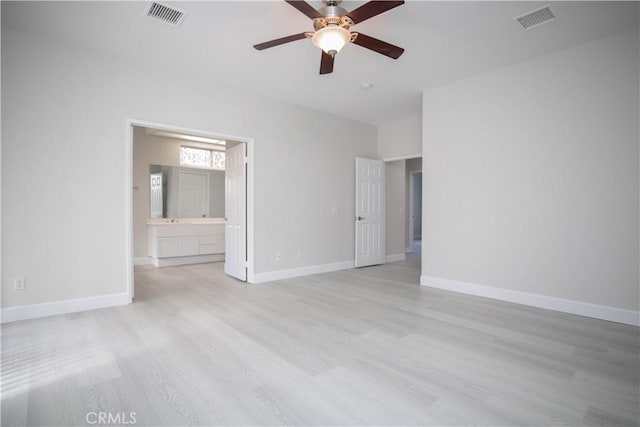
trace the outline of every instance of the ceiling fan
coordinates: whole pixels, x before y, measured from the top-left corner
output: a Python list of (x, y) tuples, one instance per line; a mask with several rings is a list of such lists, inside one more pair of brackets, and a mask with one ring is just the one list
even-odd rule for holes
[(258, 50), (262, 50), (301, 39), (310, 38), (314, 45), (322, 49), (320, 68), (320, 74), (327, 74), (333, 72), (335, 55), (348, 43), (353, 43), (394, 59), (400, 58), (405, 49), (361, 33), (349, 31), (350, 27), (403, 4), (405, 1), (384, 1), (372, 0), (349, 12), (340, 6), (341, 0), (322, 0), (326, 5), (317, 10), (303, 0), (284, 0), (289, 4), (313, 20), (314, 31), (301, 33), (288, 36), (257, 44), (252, 47)]

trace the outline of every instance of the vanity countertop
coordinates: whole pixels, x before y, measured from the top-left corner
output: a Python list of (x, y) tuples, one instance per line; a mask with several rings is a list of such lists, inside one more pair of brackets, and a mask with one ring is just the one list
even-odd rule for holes
[(225, 218), (147, 218), (147, 225), (168, 225), (191, 224), (225, 224)]

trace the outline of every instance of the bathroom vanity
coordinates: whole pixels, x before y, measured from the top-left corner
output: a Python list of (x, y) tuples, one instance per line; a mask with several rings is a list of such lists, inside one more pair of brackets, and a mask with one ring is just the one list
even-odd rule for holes
[(157, 267), (164, 266), (223, 261), (225, 248), (224, 240), (225, 222), (223, 218), (152, 218), (147, 220), (151, 263)]

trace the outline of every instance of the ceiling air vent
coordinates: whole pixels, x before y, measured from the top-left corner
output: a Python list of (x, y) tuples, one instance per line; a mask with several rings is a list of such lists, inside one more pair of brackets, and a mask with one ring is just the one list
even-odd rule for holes
[(546, 7), (533, 11), (521, 16), (514, 18), (525, 30), (528, 30), (537, 27), (546, 23), (550, 22), (556, 18), (548, 5)]
[(155, 2), (151, 2), (148, 6), (145, 15), (153, 19), (164, 22), (177, 27), (183, 20), (186, 15), (186, 13), (171, 7)]

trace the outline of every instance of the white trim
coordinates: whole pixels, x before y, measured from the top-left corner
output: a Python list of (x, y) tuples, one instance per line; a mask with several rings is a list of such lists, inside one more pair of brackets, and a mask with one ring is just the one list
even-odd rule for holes
[(531, 306), (600, 319), (636, 326), (640, 326), (640, 312), (636, 311), (554, 297), (476, 284), (422, 275), (420, 279), (420, 285), (472, 295), (479, 296)]
[(134, 266), (151, 265), (153, 264), (152, 259), (151, 257), (140, 257), (138, 258), (134, 258), (133, 260), (133, 264)]
[(415, 185), (414, 181), (416, 172), (418, 171), (409, 171), (408, 206), (408, 235), (404, 237), (408, 239), (409, 246), (413, 248), (414, 238), (414, 231), (415, 223), (414, 212), (415, 202), (414, 197)]
[(419, 154), (412, 154), (394, 157), (391, 157), (382, 159), (382, 161), (387, 162), (389, 162), (401, 160), (408, 160), (423, 157), (421, 153)]
[(1, 319), (2, 323), (31, 319), (64, 314), (80, 312), (90, 310), (126, 305), (130, 303), (129, 292), (97, 296), (44, 303), (3, 308), (1, 311)]
[[(421, 175), (420, 179), (422, 182), (422, 170), (414, 170), (409, 172), (409, 192), (408, 196), (409, 204), (409, 213), (408, 217), (409, 227), (409, 232), (408, 239), (412, 249), (416, 240), (415, 231), (415, 218), (414, 213), (415, 207), (415, 200), (414, 196), (415, 190), (415, 183), (416, 177), (419, 173)], [(422, 217), (422, 205), (420, 208), (421, 215)], [(413, 249), (410, 251), (413, 252)]]
[(403, 261), (406, 260), (406, 254), (404, 253), (400, 253), (398, 254), (386, 255), (385, 261), (388, 263), (391, 262)]
[(125, 261), (125, 279), (127, 292), (129, 296), (129, 303), (131, 303), (135, 295), (134, 284), (133, 243), (133, 123), (128, 122), (126, 130), (125, 161), (125, 209)]
[(412, 247), (406, 247), (405, 249), (405, 253), (413, 253), (413, 251)]
[(125, 263), (127, 271), (127, 290), (132, 300), (134, 296), (133, 271), (133, 211), (132, 207), (133, 193), (132, 185), (133, 179), (133, 126), (146, 127), (166, 131), (182, 133), (224, 140), (230, 140), (245, 143), (247, 150), (247, 187), (246, 202), (247, 216), (246, 220), (247, 256), (247, 279), (248, 283), (254, 283), (254, 168), (254, 138), (210, 132), (197, 129), (187, 128), (135, 119), (126, 119), (127, 131), (126, 148), (125, 157), (127, 166), (125, 173), (125, 190), (126, 240), (126, 258)]
[(254, 226), (254, 167), (255, 163), (254, 150), (254, 140), (250, 138), (245, 138), (246, 146), (247, 171), (246, 180), (246, 219), (247, 265), (247, 283), (254, 283)]
[(281, 270), (254, 274), (253, 281), (250, 283), (261, 283), (304, 276), (330, 272), (355, 268), (355, 263), (354, 259), (349, 261), (340, 262), (329, 264), (319, 265), (303, 267), (285, 270)]
[(193, 264), (202, 263), (217, 262), (224, 261), (225, 257), (224, 253), (222, 254), (196, 255), (194, 256), (172, 257), (168, 258), (151, 258), (151, 264), (157, 267), (172, 266)]

